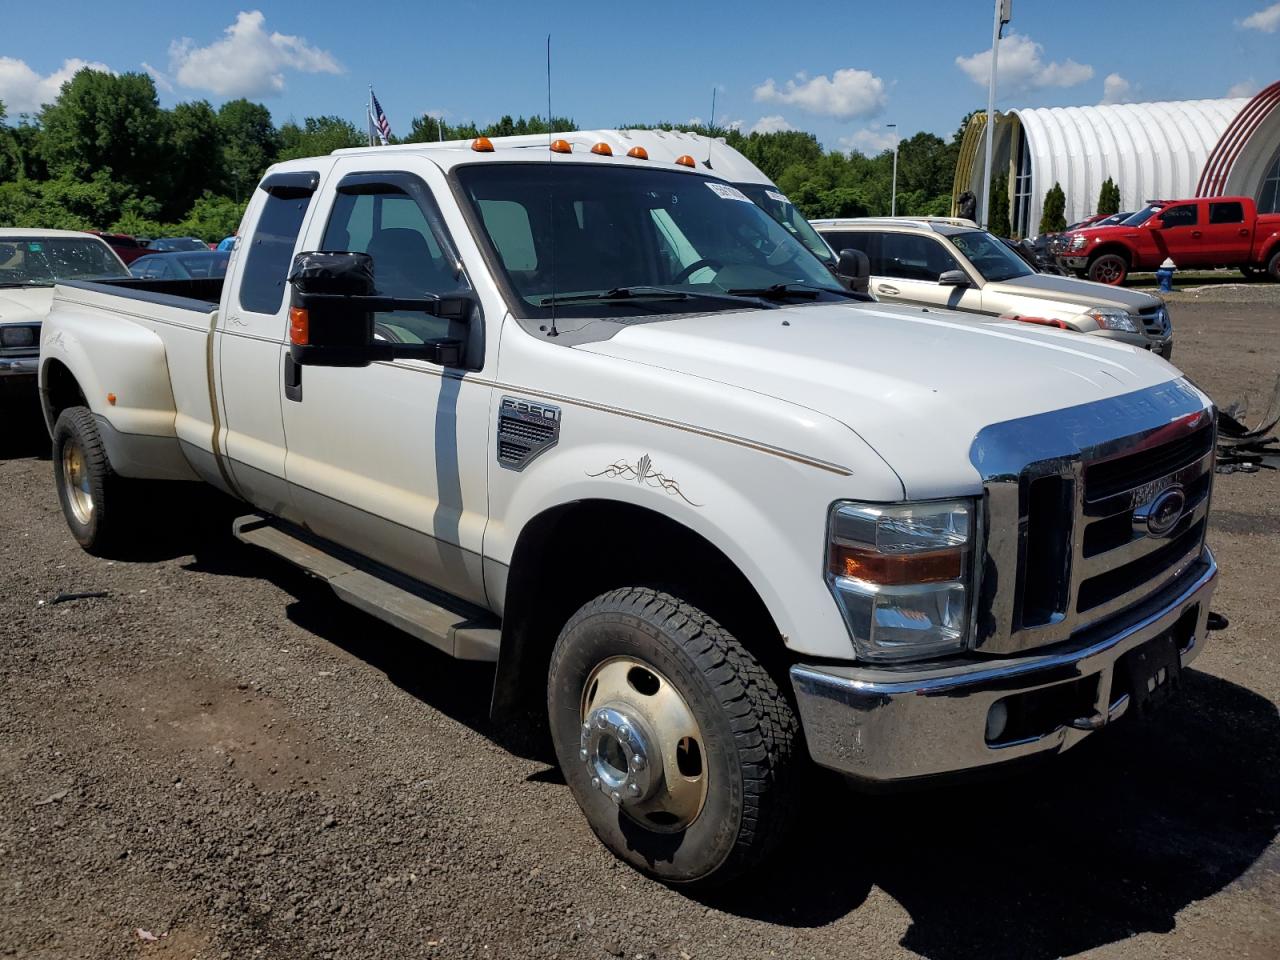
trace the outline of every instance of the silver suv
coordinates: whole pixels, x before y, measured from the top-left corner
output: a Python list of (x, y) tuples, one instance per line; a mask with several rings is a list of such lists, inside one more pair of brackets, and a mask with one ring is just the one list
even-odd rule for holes
[(952, 218), (861, 218), (810, 221), (834, 250), (857, 249), (866, 254), (870, 261), (871, 291), (879, 300), (966, 311), (993, 316), (1012, 316), (1112, 339), (1145, 348), (1167, 359), (1172, 356), (1172, 328), (1166, 304), (1157, 296), (1079, 279), (1039, 273), (1001, 239), (977, 227), (972, 221)]

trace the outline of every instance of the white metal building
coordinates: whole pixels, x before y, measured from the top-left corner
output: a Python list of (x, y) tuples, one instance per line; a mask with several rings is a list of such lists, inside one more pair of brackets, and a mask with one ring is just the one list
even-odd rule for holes
[[(1147, 200), (1233, 194), (1254, 195), (1262, 209), (1280, 209), (1280, 187), (1269, 182), (1280, 175), (1280, 86), (1279, 81), (1251, 98), (1103, 105), (1078, 107), (1017, 109), (996, 116), (992, 169), (1008, 175), (1011, 225), (1016, 236), (1025, 236), (1038, 230), (1045, 194), (1056, 181), (1065, 192), (1068, 223), (1094, 214), (1102, 184), (1109, 176), (1120, 189), (1122, 210), (1139, 210)], [(953, 203), (966, 189), (981, 198), (985, 153), (985, 113), (973, 116), (962, 141), (953, 192)]]

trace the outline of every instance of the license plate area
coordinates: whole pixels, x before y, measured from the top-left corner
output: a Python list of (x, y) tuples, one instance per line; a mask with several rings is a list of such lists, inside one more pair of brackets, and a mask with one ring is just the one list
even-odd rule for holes
[(1161, 706), (1176, 693), (1181, 681), (1181, 652), (1190, 646), (1198, 616), (1198, 605), (1186, 611), (1172, 628), (1123, 655), (1115, 664), (1112, 683), (1111, 703), (1115, 702), (1126, 693), (1130, 698), (1130, 712), (1145, 714)]

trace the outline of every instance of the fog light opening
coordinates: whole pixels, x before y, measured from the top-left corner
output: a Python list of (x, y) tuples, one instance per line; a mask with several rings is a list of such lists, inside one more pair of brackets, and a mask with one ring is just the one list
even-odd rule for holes
[(989, 710), (986, 722), (986, 740), (989, 744), (998, 741), (1007, 728), (1009, 713), (1005, 702), (1001, 700), (993, 704)]

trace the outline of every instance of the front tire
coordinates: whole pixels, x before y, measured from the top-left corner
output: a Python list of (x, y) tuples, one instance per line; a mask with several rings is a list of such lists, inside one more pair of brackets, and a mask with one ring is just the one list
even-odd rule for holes
[(1266, 269), (1266, 273), (1269, 279), (1274, 282), (1280, 282), (1280, 249), (1278, 249), (1271, 255)]
[(125, 519), (123, 480), (112, 471), (95, 419), (87, 407), (77, 406), (64, 409), (55, 422), (52, 441), (52, 457), (59, 500), (68, 526), (77, 542), (88, 552), (98, 554), (123, 542)]
[(673, 596), (653, 589), (632, 587), (606, 593), (582, 607), (564, 627), (553, 651), (549, 672), (548, 705), (552, 738), (567, 782), (596, 835), (619, 858), (643, 872), (670, 884), (723, 882), (755, 866), (770, 854), (788, 826), (797, 764), (796, 748), (799, 726), (794, 713), (772, 677), (735, 637), (702, 611)]
[(1128, 262), (1120, 255), (1112, 253), (1099, 256), (1090, 262), (1088, 269), (1088, 278), (1093, 281), (1115, 286), (1122, 285), (1126, 279), (1129, 268)]

